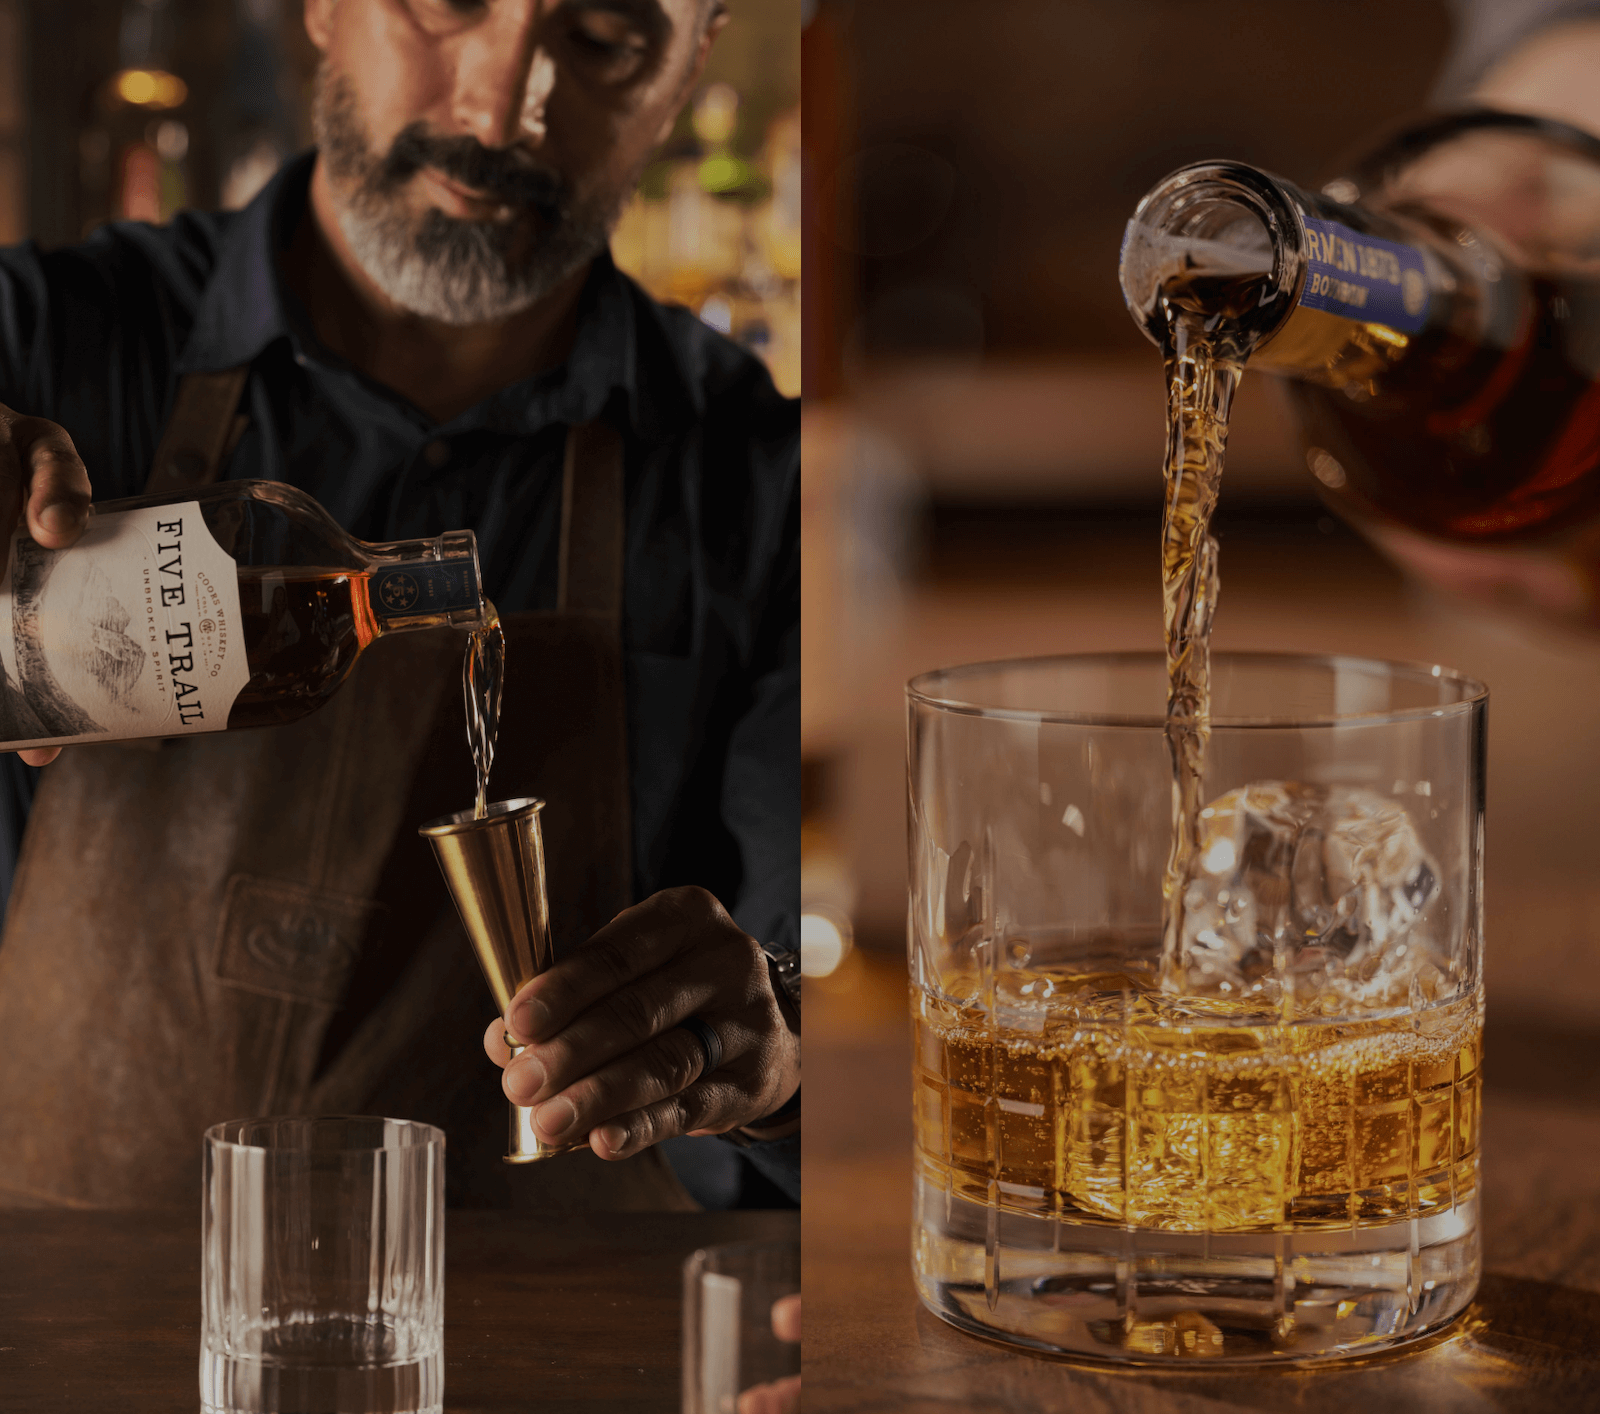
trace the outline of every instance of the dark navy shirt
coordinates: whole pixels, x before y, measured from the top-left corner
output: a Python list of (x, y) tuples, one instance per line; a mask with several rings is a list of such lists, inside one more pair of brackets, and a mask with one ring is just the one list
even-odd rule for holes
[[(567, 427), (602, 417), (624, 435), (628, 529), (623, 616), (637, 897), (686, 881), (709, 887), (758, 940), (799, 945), (799, 404), (777, 394), (763, 365), (683, 309), (658, 305), (602, 255), (582, 293), (575, 344), (562, 367), (508, 387), (443, 424), (323, 348), (279, 271), (279, 259), (305, 209), (314, 153), (291, 162), (242, 213), (182, 213), (164, 228), (125, 222), (103, 227), (80, 246), (44, 253), (32, 243), (0, 252), (0, 404), (65, 426), (87, 467), (97, 501), (141, 493), (182, 374), (251, 365), (240, 409), (249, 419), (223, 475), (285, 481), (309, 493), (358, 539), (384, 542), (470, 527), (477, 535), (486, 592), (503, 611), (555, 608), (562, 460)], [(0, 817), (0, 872), (8, 888), (31, 790), (30, 771), (8, 756)]]

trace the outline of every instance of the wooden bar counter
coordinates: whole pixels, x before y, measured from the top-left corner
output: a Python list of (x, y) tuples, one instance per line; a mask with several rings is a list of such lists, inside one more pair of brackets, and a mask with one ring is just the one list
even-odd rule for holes
[[(790, 1212), (556, 1214), (451, 1211), (446, 1228), (445, 1410), (450, 1414), (568, 1414), (604, 1410), (676, 1412), (680, 1407), (681, 1265), (696, 1248), (726, 1242), (795, 1239), (800, 1215)], [(197, 1409), (200, 1324), (200, 1242), (198, 1184), (195, 1212), (155, 1213), (0, 1211), (0, 1409), (4, 1414), (96, 1409), (158, 1414)]]
[(896, 955), (855, 953), (836, 977), (807, 984), (808, 1130), (804, 1178), (805, 1404), (806, 1414), (935, 1414), (1214, 1414), (1234, 1410), (1335, 1414), (1576, 1414), (1600, 1410), (1600, 1086), (1600, 1035), (1490, 1015), (1486, 1036), (1484, 1159), (1485, 1274), (1476, 1303), (1449, 1330), (1407, 1351), (1314, 1369), (1260, 1372), (1121, 1370), (1024, 1354), (962, 1333), (920, 1307), (910, 1275), (910, 1050), (904, 962)]

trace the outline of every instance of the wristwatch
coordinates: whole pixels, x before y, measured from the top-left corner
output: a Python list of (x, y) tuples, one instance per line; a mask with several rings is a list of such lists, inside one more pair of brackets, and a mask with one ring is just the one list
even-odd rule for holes
[[(766, 958), (775, 994), (792, 1006), (797, 1019), (800, 1013), (801, 974), (798, 948), (786, 948), (777, 944), (765, 943), (759, 946)], [(752, 1122), (747, 1128), (762, 1129), (785, 1124), (799, 1116), (802, 1109), (799, 1088), (778, 1110)], [(739, 1147), (747, 1148), (756, 1142), (739, 1130), (733, 1130), (719, 1136)]]
[(762, 943), (760, 948), (767, 960), (774, 991), (785, 997), (798, 1016), (801, 1002), (801, 972), (799, 951), (797, 947), (787, 947), (772, 943)]

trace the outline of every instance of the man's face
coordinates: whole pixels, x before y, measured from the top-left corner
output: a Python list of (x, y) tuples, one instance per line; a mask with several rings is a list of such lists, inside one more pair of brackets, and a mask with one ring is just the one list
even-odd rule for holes
[(323, 54), (314, 107), (315, 131), (330, 195), (345, 239), (368, 276), (400, 307), (455, 326), (502, 319), (534, 303), (601, 250), (651, 151), (685, 98), (709, 43), (707, 0), (306, 0), (306, 27)]

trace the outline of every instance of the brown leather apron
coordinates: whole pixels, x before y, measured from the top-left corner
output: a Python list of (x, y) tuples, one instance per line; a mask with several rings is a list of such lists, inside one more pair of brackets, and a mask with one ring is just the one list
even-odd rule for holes
[[(459, 682), (465, 640), (459, 631), (428, 629), (376, 641), (327, 707), (287, 727), (212, 734), (168, 742), (70, 748), (46, 770), (29, 822), (0, 951), (0, 1205), (190, 1206), (198, 1193), (202, 1130), (220, 1120), (264, 1114), (376, 1112), (442, 1124), (448, 1131), (450, 1200), (457, 1205), (681, 1210), (695, 1206), (655, 1149), (614, 1165), (580, 1153), (533, 1165), (504, 1166), (505, 1102), (481, 1039), (494, 1007), (418, 825), (465, 806), (473, 790)], [(570, 430), (564, 469), (559, 608), (506, 616), (507, 673), (494, 797), (543, 796), (553, 932), (559, 949), (574, 948), (631, 900), (628, 781), (620, 623), (625, 498), (620, 437), (599, 422)], [(210, 479), (237, 433), (234, 411), (243, 376), (237, 371), (184, 380), (150, 485), (166, 489)]]

